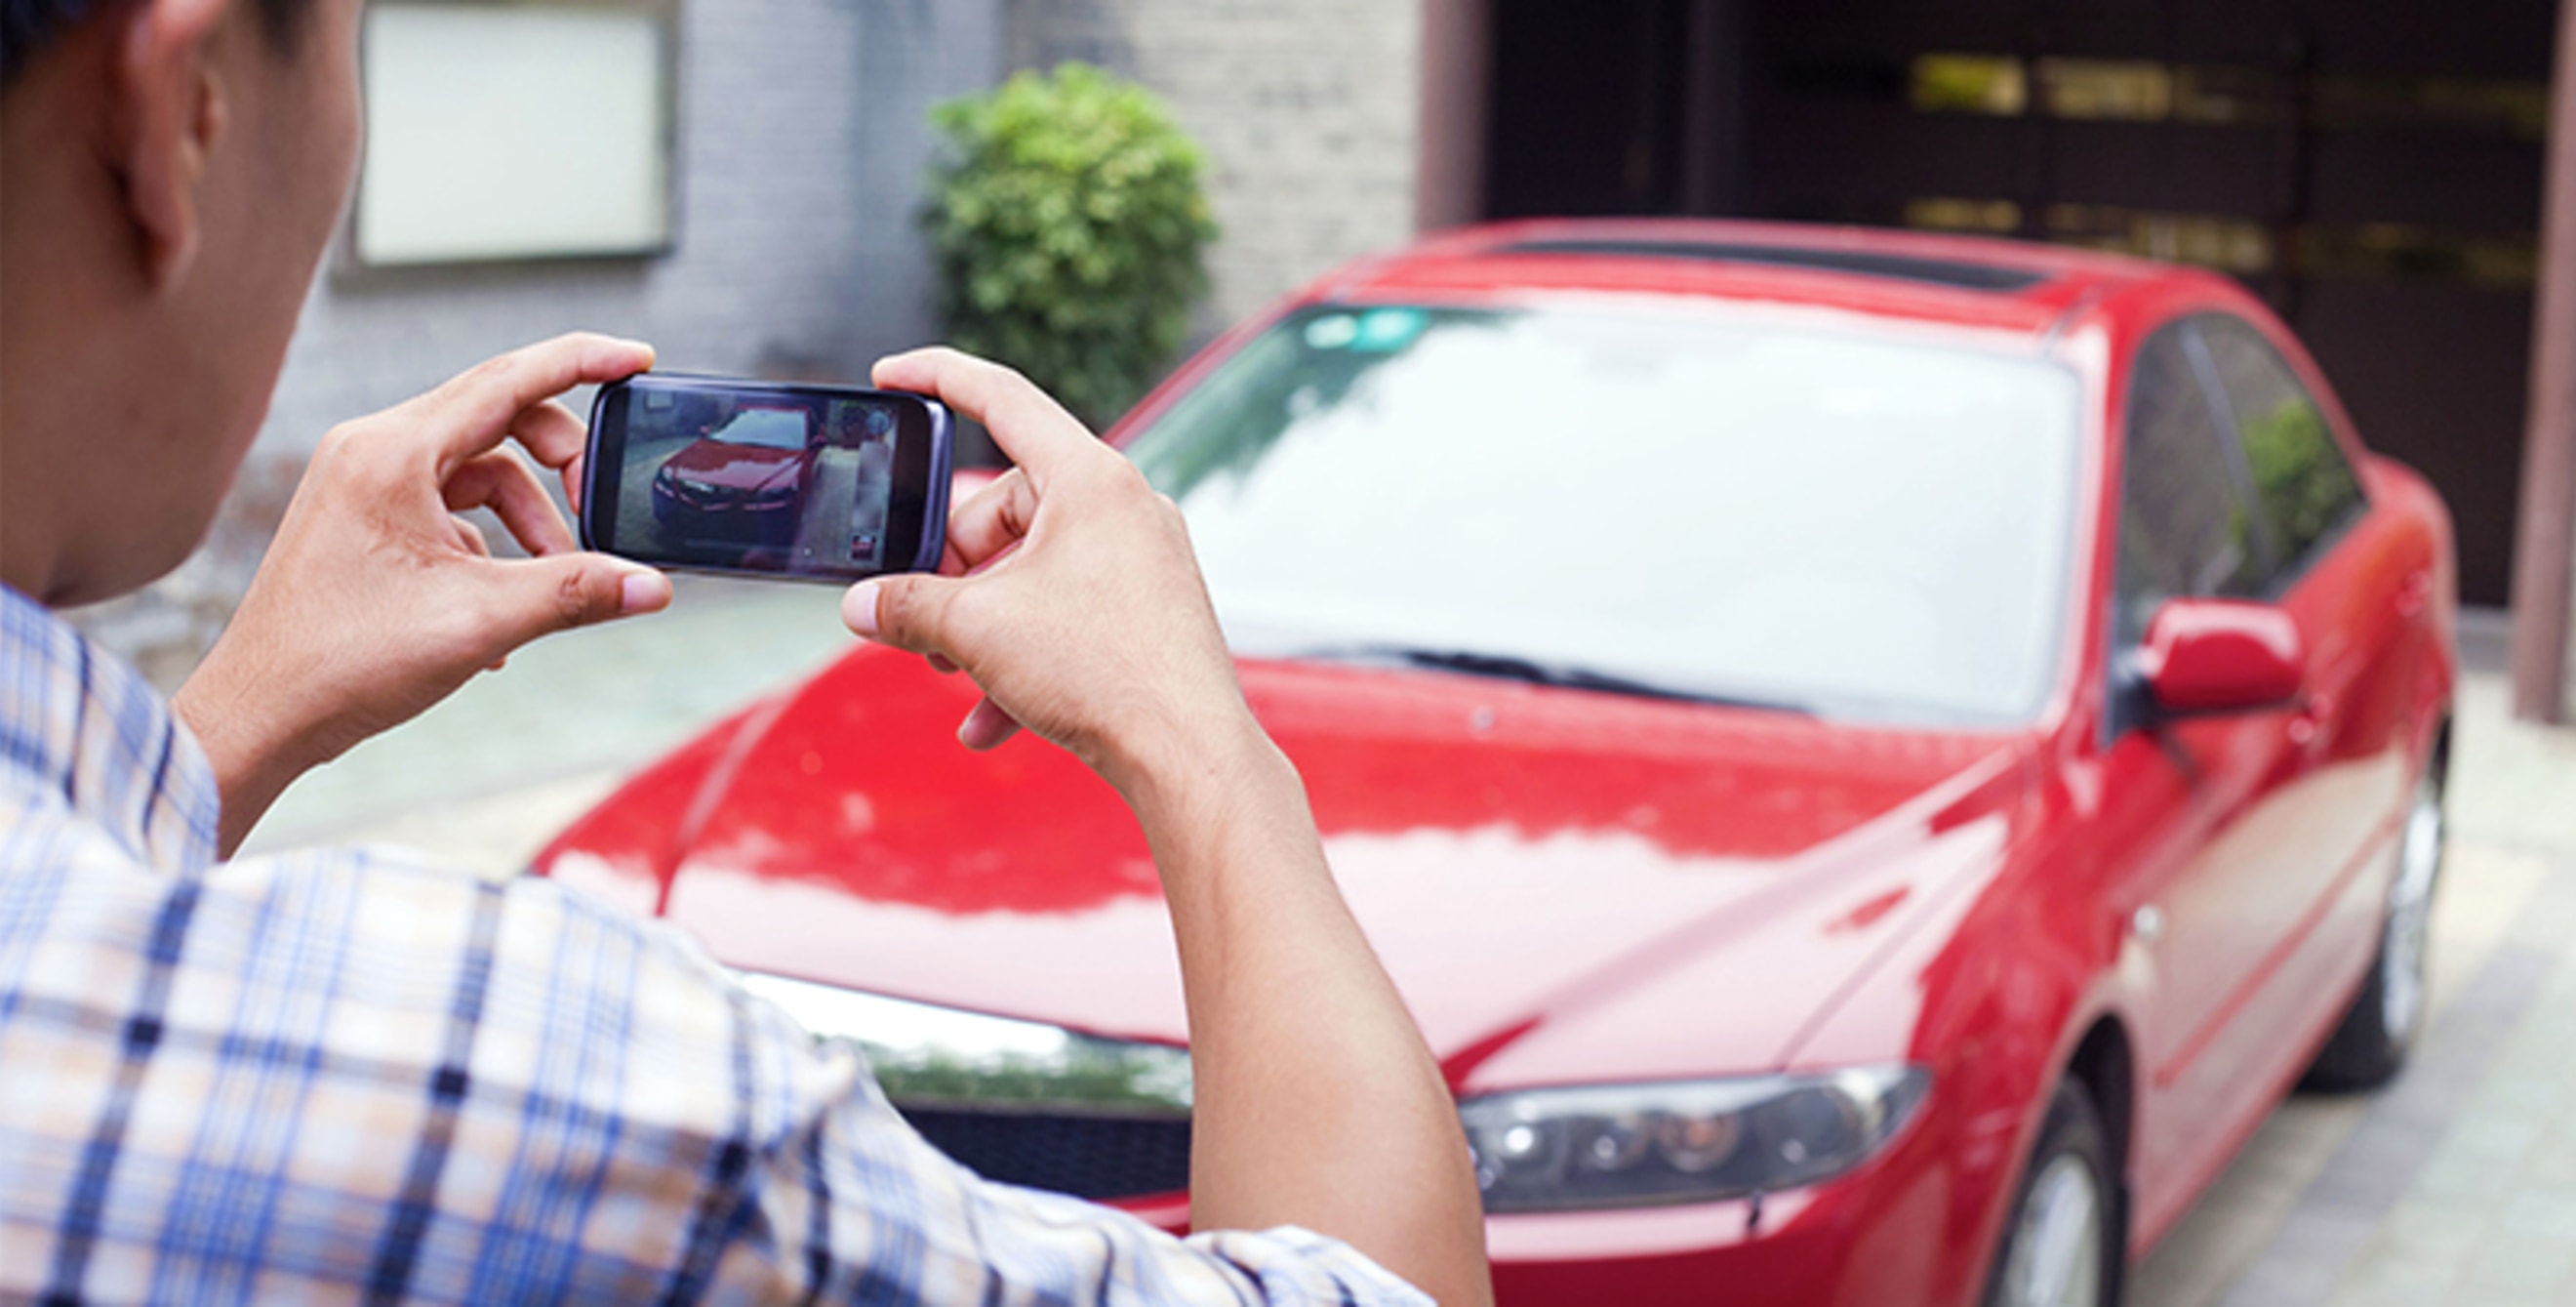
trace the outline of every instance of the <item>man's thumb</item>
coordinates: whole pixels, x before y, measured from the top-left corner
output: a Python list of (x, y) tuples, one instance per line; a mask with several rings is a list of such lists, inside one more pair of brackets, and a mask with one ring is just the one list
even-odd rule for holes
[(916, 574), (884, 576), (856, 584), (845, 595), (841, 610), (845, 623), (854, 633), (880, 643), (918, 653), (947, 653), (943, 618), (948, 608), (949, 588), (961, 583), (958, 579)]
[(668, 576), (596, 553), (569, 553), (503, 563), (513, 619), (508, 637), (511, 648), (551, 632), (661, 610), (673, 597)]

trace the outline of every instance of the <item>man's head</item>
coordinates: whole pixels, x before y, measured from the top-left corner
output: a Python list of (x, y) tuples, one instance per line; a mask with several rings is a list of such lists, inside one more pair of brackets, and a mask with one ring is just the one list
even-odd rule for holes
[(299, 309), (346, 195), (360, 140), (355, 50), (359, 0), (0, 0), (0, 362), (0, 578), (52, 605), (95, 601), (136, 588), (177, 565), (202, 538), (264, 416)]
[[(26, 62), (99, 6), (90, 0), (0, 0), (0, 92), (5, 92)], [(253, 0), (268, 37), (281, 54), (292, 56), (315, 0)]]

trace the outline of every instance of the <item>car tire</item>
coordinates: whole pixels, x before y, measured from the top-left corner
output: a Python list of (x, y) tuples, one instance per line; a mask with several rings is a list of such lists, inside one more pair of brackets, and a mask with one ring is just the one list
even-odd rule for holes
[(2059, 1084), (2007, 1215), (1983, 1299), (1984, 1307), (2116, 1307), (2124, 1283), (2125, 1227), (2107, 1133), (2091, 1096), (2082, 1084), (2071, 1080)]
[(2401, 831), (2398, 872), (2391, 885), (2377, 948), (2369, 971), (2341, 1021), (2304, 1076), (2302, 1088), (2335, 1092), (2366, 1090), (2385, 1084), (2401, 1070), (2424, 1023), (2430, 914), (2446, 842), (2445, 796), (2447, 772), (2447, 735), (2417, 782)]

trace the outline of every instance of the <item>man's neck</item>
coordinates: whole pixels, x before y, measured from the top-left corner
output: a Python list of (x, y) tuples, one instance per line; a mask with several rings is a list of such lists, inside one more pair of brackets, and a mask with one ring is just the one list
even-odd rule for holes
[[(6, 278), (8, 330), (0, 339), (0, 582), (51, 608), (79, 600), (77, 549), (68, 535), (78, 528), (82, 488), (99, 479), (65, 466), (66, 456), (77, 453), (76, 440), (91, 423), (78, 416), (83, 392), (41, 332), (19, 331), (21, 312), (55, 300), (40, 278), (20, 278), (12, 268)], [(113, 413), (112, 403), (92, 411)]]
[[(13, 87), (0, 128), (0, 341), (0, 581), (52, 608), (106, 598), (80, 535), (116, 520), (118, 487), (130, 489), (153, 469), (136, 465), (149, 444), (130, 424), (137, 413), (136, 374), (151, 356), (140, 307), (149, 301), (130, 246), (133, 235), (117, 201), (119, 180), (93, 153), (60, 145), (81, 137), (79, 106), (30, 83)], [(28, 71), (29, 80), (60, 74), (59, 67), (41, 65)]]

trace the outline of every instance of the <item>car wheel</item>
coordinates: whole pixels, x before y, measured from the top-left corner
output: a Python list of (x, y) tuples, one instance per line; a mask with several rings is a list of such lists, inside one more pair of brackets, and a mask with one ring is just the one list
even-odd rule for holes
[(2058, 1086), (2007, 1221), (1984, 1299), (1985, 1307), (2109, 1307), (2117, 1301), (2125, 1252), (2106, 1134), (2090, 1095), (2081, 1084), (2070, 1080)]
[(2446, 749), (2438, 749), (2411, 797), (2400, 838), (2399, 867), (2385, 907), (2381, 937), (2372, 968), (2339, 1025), (2306, 1074), (2304, 1087), (2335, 1091), (2363, 1090), (2384, 1084), (2400, 1070), (2424, 1022), (2430, 913), (2446, 842), (2444, 806)]

